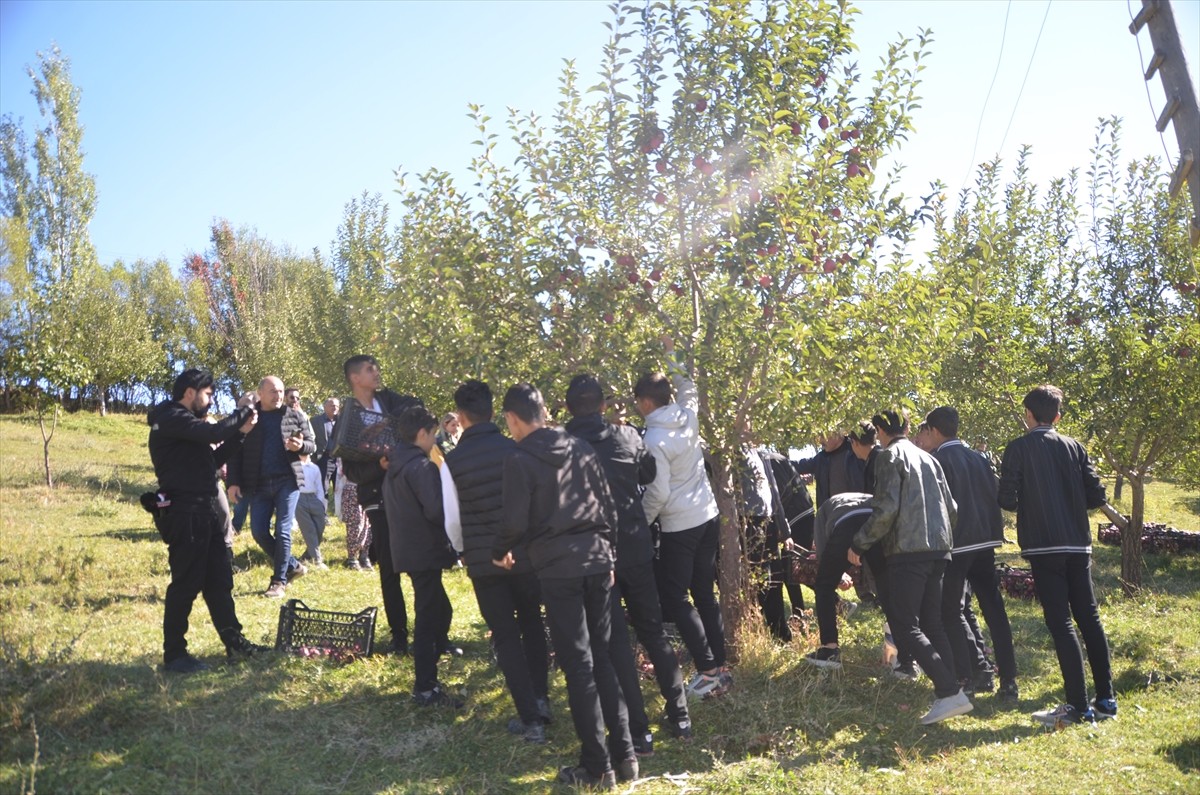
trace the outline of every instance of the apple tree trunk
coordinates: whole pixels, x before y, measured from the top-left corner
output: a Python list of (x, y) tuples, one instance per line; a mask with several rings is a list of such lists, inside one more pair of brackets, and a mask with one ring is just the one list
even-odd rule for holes
[(719, 453), (713, 456), (715, 495), (719, 512), (719, 538), (718, 575), (722, 616), (726, 639), (726, 652), (730, 662), (736, 662), (739, 655), (741, 633), (744, 627), (750, 604), (747, 594), (747, 577), (742, 557), (740, 521), (734, 485), (733, 471), (728, 454)]
[(1129, 477), (1132, 504), (1130, 520), (1122, 531), (1121, 542), (1122, 553), (1121, 558), (1121, 577), (1124, 590), (1127, 594), (1131, 595), (1141, 588), (1144, 568), (1144, 560), (1141, 541), (1145, 516), (1145, 475), (1136, 474)]

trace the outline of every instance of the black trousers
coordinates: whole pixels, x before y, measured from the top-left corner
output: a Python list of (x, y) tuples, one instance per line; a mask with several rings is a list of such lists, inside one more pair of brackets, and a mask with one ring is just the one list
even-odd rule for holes
[(933, 682), (936, 698), (954, 696), (960, 688), (954, 669), (953, 654), (942, 624), (942, 585), (946, 560), (912, 561), (893, 557), (888, 560), (888, 573), (890, 596), (894, 612), (894, 619), (889, 619), (898, 648), (907, 650)]
[(391, 631), (394, 645), (398, 651), (407, 651), (409, 634), (407, 611), (399, 575), (394, 569), (390, 547), (390, 533), (385, 509), (382, 504), (366, 510), (366, 515), (370, 524), (372, 539), (372, 554), (380, 577), (381, 593), (385, 615)]
[(1011, 626), (996, 579), (994, 549), (988, 548), (954, 556), (947, 566), (943, 582), (943, 624), (953, 651), (956, 676), (961, 680), (969, 678), (979, 671), (986, 670), (988, 664), (966, 614), (972, 591), (979, 600), (980, 610), (991, 633), (1000, 679), (1016, 679), (1016, 663)]
[(665, 702), (665, 708), (668, 718), (677, 724), (690, 718), (678, 656), (664, 629), (664, 619), (652, 561), (638, 566), (630, 567), (617, 574), (617, 582), (636, 636), (654, 666), (656, 680)]
[(633, 648), (626, 623), (626, 612), (638, 639), (654, 667), (656, 681), (665, 700), (667, 716), (675, 724), (689, 719), (683, 680), (676, 653), (664, 631), (662, 614), (652, 561), (620, 569), (611, 596), (612, 620), (610, 653), (627, 706), (631, 736), (639, 737), (650, 732), (650, 721), (647, 715)]
[(725, 665), (726, 661), (723, 621), (715, 593), (717, 566), (719, 519), (715, 518), (700, 526), (681, 531), (661, 533), (659, 552), (655, 570), (664, 617), (675, 624), (699, 671), (705, 671)]
[(414, 610), (415, 614), (412, 649), (415, 680), (413, 693), (428, 692), (438, 685), (437, 672), (437, 661), (449, 630), (453, 615), (452, 606), (443, 586), (441, 568), (432, 571), (408, 572), (414, 590)]
[(223, 642), (228, 643), (241, 633), (242, 627), (237, 618), (232, 595), (233, 580), (225, 540), (225, 515), (216, 496), (209, 502), (186, 508), (177, 505), (171, 513), (159, 520), (168, 540), (168, 559), (171, 577), (165, 596), (163, 627), (164, 641), (164, 663), (185, 655), (187, 648), (186, 634), (189, 627), (189, 619), (196, 596), (202, 595), (209, 611), (212, 622)]
[[(611, 659), (609, 648), (612, 615), (610, 602), (611, 572), (574, 578), (540, 578), (540, 584), (546, 607), (546, 618), (558, 663), (566, 679), (569, 705), (575, 730), (581, 743), (580, 764), (596, 777), (611, 769), (611, 759), (623, 760), (634, 757), (626, 707)], [(609, 734), (609, 744), (604, 743), (606, 727)]]
[(787, 578), (785, 562), (778, 555), (778, 544), (769, 543), (767, 530), (772, 521), (771, 517), (745, 517), (746, 527), (746, 561), (760, 570), (762, 578), (756, 597), (766, 625), (773, 636), (786, 642), (791, 640), (791, 631), (787, 621), (788, 617), (784, 609), (783, 589)]
[(472, 582), (481, 614), (490, 630), (497, 660), (522, 723), (531, 723), (540, 719), (536, 699), (548, 697), (548, 658), (545, 630), (541, 615), (540, 588), (536, 576), (531, 573), (473, 577)]
[[(890, 598), (890, 583), (887, 564), (887, 559), (883, 552), (881, 545), (876, 544), (865, 552), (861, 557), (863, 563), (867, 565), (875, 581), (876, 594), (880, 606), (883, 610), (890, 627), (896, 627), (894, 607)], [(897, 663), (902, 666), (910, 666), (914, 661), (912, 655), (904, 648), (897, 647)]]
[[(1083, 655), (1078, 641), (1082, 636), (1093, 678), (1097, 698), (1113, 698), (1113, 690), (1109, 647), (1100, 619), (1091, 577), (1091, 555), (1087, 553), (1032, 555), (1028, 557), (1037, 595), (1042, 605), (1045, 622), (1053, 640), (1064, 682), (1067, 703), (1082, 711), (1088, 707)], [(1080, 627), (1078, 637), (1071, 617)]]

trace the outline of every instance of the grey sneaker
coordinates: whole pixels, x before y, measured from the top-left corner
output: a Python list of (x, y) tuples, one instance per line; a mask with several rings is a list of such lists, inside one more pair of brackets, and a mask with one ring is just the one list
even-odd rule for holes
[(892, 669), (892, 677), (907, 681), (917, 681), (920, 677), (920, 673), (915, 663), (904, 665), (898, 665)]
[(272, 580), (263, 595), (269, 598), (284, 598), (286, 595), (286, 584), (277, 580)]
[(961, 689), (955, 695), (934, 700), (929, 711), (919, 720), (922, 725), (929, 725), (956, 716), (968, 713), (973, 710), (973, 704)]

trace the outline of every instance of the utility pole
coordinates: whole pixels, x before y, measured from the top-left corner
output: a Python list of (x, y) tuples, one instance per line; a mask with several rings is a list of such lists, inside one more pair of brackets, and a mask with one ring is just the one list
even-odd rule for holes
[(1175, 197), (1185, 182), (1188, 184), (1193, 214), (1190, 224), (1190, 239), (1193, 246), (1200, 244), (1200, 170), (1196, 161), (1200, 154), (1200, 103), (1187, 66), (1170, 0), (1142, 0), (1142, 8), (1129, 26), (1130, 33), (1137, 35), (1143, 26), (1148, 29), (1153, 47), (1153, 55), (1144, 76), (1147, 82), (1158, 72), (1166, 98), (1166, 104), (1155, 123), (1160, 134), (1173, 123), (1179, 150), (1179, 158), (1170, 185), (1170, 196)]

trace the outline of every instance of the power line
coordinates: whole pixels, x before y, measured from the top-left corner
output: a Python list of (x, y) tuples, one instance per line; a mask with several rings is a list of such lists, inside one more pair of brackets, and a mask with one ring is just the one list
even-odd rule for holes
[[(1144, 86), (1152, 118), (1157, 128), (1157, 118), (1152, 97), (1149, 88), (1149, 79), (1144, 80)], [(1143, 76), (1147, 73), (1139, 37), (1135, 32), (1134, 36), (1139, 56), (1139, 61)], [(1171, 157), (1163, 133), (1159, 131), (1159, 136), (1164, 150), (1165, 162), (1169, 169), (1171, 163)], [(1127, 0), (1127, 10), (1129, 14), (1132, 23), (1135, 17), (1131, 5), (1130, 0)]]
[(1048, 0), (1043, 18), (1027, 68), (1015, 102), (1013, 110), (1007, 125), (998, 151), (1003, 152), (1006, 141), (1012, 125), (1028, 79), (1046, 23), (1053, 0)]
[(988, 102), (1000, 70), (1006, 39), (1008, 23), (1013, 1), (1009, 0), (1006, 9), (1006, 13), (997, 63), (989, 89), (985, 98), (979, 121), (967, 172), (960, 187), (960, 194), (975, 166), (975, 158)]

